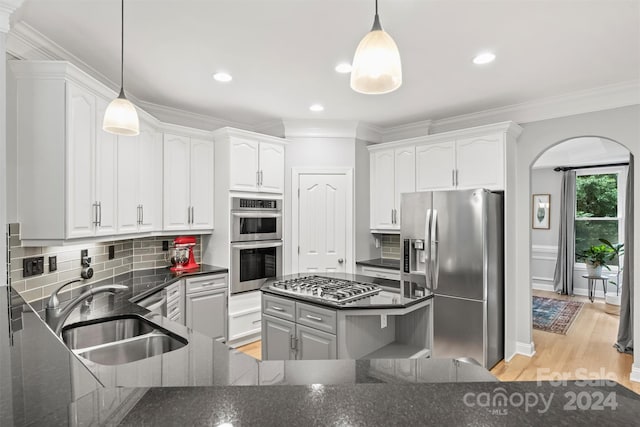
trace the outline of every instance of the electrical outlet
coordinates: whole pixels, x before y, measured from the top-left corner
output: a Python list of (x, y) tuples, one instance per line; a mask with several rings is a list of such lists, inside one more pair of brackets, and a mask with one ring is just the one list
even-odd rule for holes
[(167, 240), (163, 240), (165, 241), (162, 241), (162, 251), (168, 251), (169, 249), (169, 242)]
[(23, 259), (23, 277), (28, 277), (36, 275), (43, 274), (44, 272), (44, 256), (36, 257), (27, 258)]
[(110, 245), (108, 248), (108, 259), (110, 260), (115, 258), (115, 247), (114, 245)]
[(57, 256), (51, 256), (47, 259), (49, 260), (49, 272), (53, 272), (57, 270)]
[(84, 265), (85, 259), (87, 256), (88, 258), (88, 249), (82, 249), (81, 252), (81, 265)]

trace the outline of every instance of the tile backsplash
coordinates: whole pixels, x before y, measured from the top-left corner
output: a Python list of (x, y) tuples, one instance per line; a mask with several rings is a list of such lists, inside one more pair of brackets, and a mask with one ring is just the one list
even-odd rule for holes
[(400, 236), (397, 234), (385, 234), (381, 236), (381, 257), (389, 259), (400, 259)]
[[(68, 291), (130, 271), (168, 266), (170, 257), (171, 251), (162, 251), (162, 241), (169, 241), (170, 246), (174, 236), (149, 237), (137, 239), (87, 243), (76, 245), (44, 247), (22, 247), (19, 236), (19, 223), (9, 224), (9, 236), (10, 284), (15, 289), (29, 302), (41, 299), (49, 295), (58, 286), (69, 281), (80, 278), (80, 273), (82, 268), (80, 253), (82, 249), (88, 249), (88, 256), (92, 258), (91, 267), (95, 270), (92, 279), (69, 285), (64, 291)], [(44, 256), (44, 274), (23, 278), (23, 258)], [(197, 243), (194, 253), (197, 262), (201, 262), (201, 236), (197, 236)], [(52, 255), (57, 257), (57, 270), (49, 273), (49, 259)], [(115, 253), (114, 259), (109, 260), (108, 249), (110, 245), (114, 245)]]

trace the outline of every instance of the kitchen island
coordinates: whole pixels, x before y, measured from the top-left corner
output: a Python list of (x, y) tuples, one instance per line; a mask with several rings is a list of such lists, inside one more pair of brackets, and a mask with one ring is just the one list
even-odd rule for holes
[(425, 289), (414, 285), (405, 285), (403, 289), (398, 281), (344, 273), (324, 273), (316, 275), (297, 274), (280, 277), (266, 282), (262, 289), (262, 357), (266, 360), (290, 360), (407, 358), (430, 357), (432, 342), (432, 294)]

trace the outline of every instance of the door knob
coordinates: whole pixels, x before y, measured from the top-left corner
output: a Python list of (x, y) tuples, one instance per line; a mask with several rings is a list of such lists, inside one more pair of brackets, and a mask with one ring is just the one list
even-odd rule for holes
[(338, 261), (341, 265), (344, 261), (344, 259), (343, 258), (339, 258)]

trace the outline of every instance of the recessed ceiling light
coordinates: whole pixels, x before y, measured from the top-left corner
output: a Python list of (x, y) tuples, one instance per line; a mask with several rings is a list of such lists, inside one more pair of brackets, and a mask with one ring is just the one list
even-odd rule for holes
[(310, 111), (316, 112), (320, 112), (324, 110), (324, 107), (320, 104), (314, 104), (309, 107)]
[(351, 64), (347, 63), (339, 63), (335, 68), (335, 70), (336, 72), (346, 74), (351, 72), (352, 68)]
[(473, 62), (474, 64), (481, 65), (490, 63), (494, 61), (496, 57), (495, 53), (489, 52), (483, 52), (474, 57)]
[(232, 80), (232, 76), (230, 74), (223, 72), (218, 72), (213, 75), (213, 77), (214, 79), (219, 82), (229, 82)]

